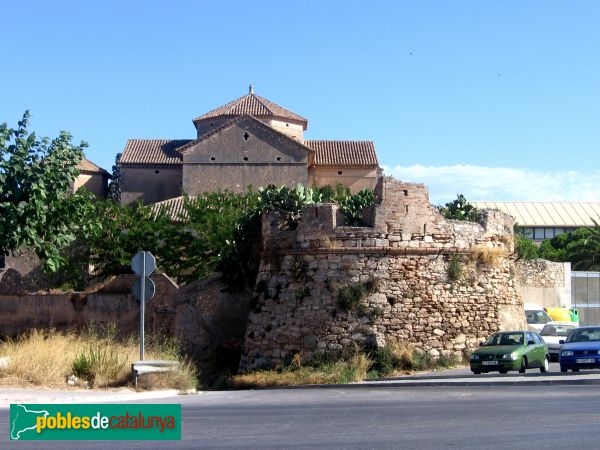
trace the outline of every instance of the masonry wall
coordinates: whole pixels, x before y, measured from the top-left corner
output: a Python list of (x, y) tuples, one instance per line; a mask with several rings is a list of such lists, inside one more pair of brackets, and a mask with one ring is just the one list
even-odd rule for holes
[(154, 167), (132, 167), (123, 165), (121, 168), (122, 183), (121, 204), (126, 205), (133, 203), (139, 200), (145, 203), (153, 203), (180, 196), (182, 192), (182, 171), (181, 166), (162, 166), (158, 165)]
[(571, 304), (571, 263), (553, 262), (541, 259), (527, 261), (518, 261), (516, 266), (518, 279), (519, 289), (523, 298), (525, 303), (533, 303), (543, 307), (563, 307), (570, 308)]
[(105, 175), (98, 173), (86, 173), (82, 172), (75, 180), (73, 186), (73, 191), (76, 192), (79, 188), (83, 187), (100, 199), (106, 198), (107, 190), (108, 179)]
[[(355, 348), (380, 347), (389, 339), (401, 340), (436, 354), (461, 352), (474, 346), (493, 331), (526, 328), (522, 302), (514, 274), (512, 219), (503, 213), (486, 211), (480, 224), (446, 220), (429, 203), (426, 187), (386, 178), (376, 187), (380, 202), (368, 220), (374, 227), (351, 228), (338, 225), (338, 215), (334, 204), (307, 208), (297, 231), (280, 230), (278, 218), (272, 215), (265, 217), (263, 223), (265, 250), (259, 271), (240, 366), (243, 371), (283, 363), (297, 353), (306, 361), (320, 354), (342, 354)], [(367, 292), (352, 308), (342, 307), (340, 292), (361, 285)], [(452, 266), (459, 266), (462, 274), (455, 280), (450, 275)]]
[(378, 172), (378, 168), (360, 167), (346, 167), (340, 166), (338, 167), (316, 167), (311, 170), (311, 184), (317, 186), (336, 186), (337, 183), (341, 183), (349, 188), (353, 194), (365, 188), (374, 189), (377, 182)]
[(183, 190), (190, 195), (197, 195), (224, 189), (243, 194), (251, 185), (254, 189), (272, 184), (294, 186), (298, 184), (308, 185), (307, 165), (310, 151), (287, 137), (275, 132), (261, 122), (250, 117), (243, 117), (234, 124), (218, 133), (209, 136), (183, 152)]
[[(44, 329), (73, 330), (92, 322), (99, 324), (116, 323), (121, 334), (126, 335), (139, 332), (139, 304), (130, 292), (135, 276), (122, 274), (95, 292), (89, 293), (41, 294), (0, 295), (0, 338), (13, 337), (33, 328)], [(178, 288), (166, 275), (156, 274), (151, 276), (156, 285), (156, 295), (147, 303), (145, 321), (146, 330), (150, 332), (162, 330), (172, 333), (175, 314), (175, 304)]]

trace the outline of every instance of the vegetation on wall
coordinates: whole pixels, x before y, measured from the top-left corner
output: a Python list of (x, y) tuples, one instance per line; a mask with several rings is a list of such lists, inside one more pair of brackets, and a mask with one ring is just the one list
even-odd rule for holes
[[(261, 241), (261, 214), (265, 212), (278, 212), (280, 219), (280, 228), (285, 229), (295, 229), (301, 219), (302, 210), (308, 205), (332, 199), (351, 206), (352, 214), (357, 215), (361, 209), (360, 205), (366, 205), (375, 198), (363, 192), (354, 195), (327, 187), (306, 189), (302, 185), (296, 188), (269, 186), (256, 192), (237, 194), (229, 192), (210, 193), (194, 198), (185, 198), (182, 215), (174, 219), (166, 208), (158, 211), (141, 204), (125, 207), (111, 201), (93, 203), (89, 198), (78, 222), (84, 224), (76, 232), (77, 239), (64, 254), (64, 262), (58, 276), (61, 286), (76, 289), (83, 289), (87, 281), (87, 262), (94, 267), (94, 277), (103, 278), (123, 273), (130, 273), (130, 259), (140, 248), (152, 252), (157, 258), (157, 264), (161, 270), (181, 283), (201, 278), (217, 270), (222, 271), (226, 280), (233, 286), (253, 285), (260, 261)], [(298, 275), (307, 269), (302, 264), (297, 267)]]
[(450, 219), (470, 221), (477, 221), (479, 217), (479, 210), (469, 203), (462, 194), (458, 194), (456, 199), (451, 202), (446, 203), (445, 206), (438, 206), (438, 210), (443, 214), (445, 218)]

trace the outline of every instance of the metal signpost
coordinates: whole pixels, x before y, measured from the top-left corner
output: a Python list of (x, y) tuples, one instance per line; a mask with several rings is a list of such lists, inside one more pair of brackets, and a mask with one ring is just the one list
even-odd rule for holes
[(151, 299), (155, 293), (155, 283), (148, 277), (156, 269), (156, 261), (154, 256), (150, 252), (140, 251), (131, 259), (131, 266), (134, 273), (140, 277), (134, 284), (132, 289), (132, 293), (140, 302), (140, 360), (144, 361), (144, 339), (145, 335), (144, 331), (145, 321), (145, 302)]

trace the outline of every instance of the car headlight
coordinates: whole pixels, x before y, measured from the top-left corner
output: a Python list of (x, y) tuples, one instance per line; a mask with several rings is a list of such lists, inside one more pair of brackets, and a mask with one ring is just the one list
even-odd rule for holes
[(562, 351), (561, 356), (573, 356), (573, 352), (571, 351)]
[(480, 359), (479, 355), (474, 354), (472, 355), (471, 356), (471, 360), (478, 360)]
[(514, 361), (518, 359), (518, 357), (517, 353), (514, 352), (510, 354), (506, 354), (501, 358)]

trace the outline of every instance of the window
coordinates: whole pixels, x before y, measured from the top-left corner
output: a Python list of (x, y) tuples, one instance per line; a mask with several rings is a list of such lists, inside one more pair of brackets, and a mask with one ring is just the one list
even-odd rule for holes
[(159, 170), (155, 170), (155, 174), (159, 174), (161, 172)]
[(533, 228), (527, 227), (528, 228), (523, 228), (522, 230), (524, 237), (531, 239), (533, 239)]
[(544, 239), (544, 229), (542, 228), (534, 228), (534, 236), (533, 238), (537, 240), (541, 240)]
[(342, 171), (338, 171), (338, 173), (337, 171), (338, 175), (342, 175)]
[(545, 228), (545, 239), (550, 239), (554, 237), (555, 237), (555, 232), (554, 228)]
[(211, 157), (210, 159), (211, 161), (215, 161), (217, 159), (215, 157)]
[(244, 162), (245, 161), (248, 161), (248, 157), (243, 157)]
[(249, 139), (250, 136), (246, 131), (243, 136), (246, 141)]
[(278, 160), (276, 161), (280, 161), (283, 159), (280, 157), (275, 158)]

